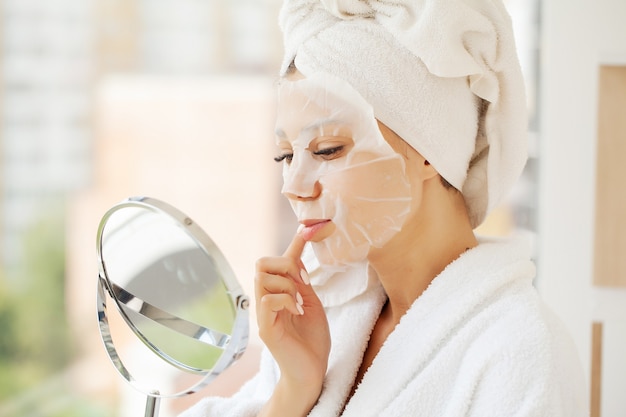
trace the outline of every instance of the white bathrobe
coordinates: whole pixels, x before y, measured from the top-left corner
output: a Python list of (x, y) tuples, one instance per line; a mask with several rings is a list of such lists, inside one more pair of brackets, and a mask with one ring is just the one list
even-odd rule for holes
[[(540, 300), (532, 284), (535, 269), (524, 242), (481, 238), (479, 246), (466, 252), (443, 271), (414, 303), (387, 339), (349, 402), (344, 404), (353, 384), (371, 331), (386, 297), (379, 285), (370, 285), (366, 291), (343, 303), (326, 309), (331, 328), (332, 346), (327, 375), (321, 396), (309, 415), (317, 417), (346, 416), (354, 417), (377, 416), (401, 417), (408, 416), (433, 417), (579, 417), (588, 415), (587, 396), (580, 363), (570, 338), (559, 321)], [(255, 416), (271, 394), (279, 375), (279, 370), (267, 350), (263, 355), (260, 372), (232, 398), (205, 398), (180, 417), (218, 416), (235, 417)]]

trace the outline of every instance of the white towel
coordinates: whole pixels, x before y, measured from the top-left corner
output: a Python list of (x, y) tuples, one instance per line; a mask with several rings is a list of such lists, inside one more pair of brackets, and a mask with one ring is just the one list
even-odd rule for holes
[[(513, 416), (518, 417), (588, 417), (587, 397), (581, 365), (573, 344), (562, 325), (541, 301), (532, 285), (534, 268), (523, 242), (481, 238), (479, 246), (467, 252), (447, 267), (414, 303), (385, 342), (344, 411), (344, 401), (351, 389), (371, 332), (386, 297), (378, 285), (342, 304), (327, 309), (331, 329), (332, 347), (324, 389), (309, 417), (393, 417), (416, 416), (465, 417)], [(276, 365), (266, 351), (262, 361), (260, 373), (232, 399), (206, 399), (181, 417), (253, 417), (268, 399), (279, 376)]]
[[(348, 81), (374, 108), (375, 116), (393, 130), (431, 162), (441, 175), (464, 194), (473, 227), (477, 226), (508, 192), (521, 173), (527, 159), (527, 114), (523, 79), (517, 57), (510, 18), (499, 0), (286, 0), (280, 13), (280, 22), (284, 35), (285, 51), (282, 72), (293, 62), (304, 75), (325, 71)], [(487, 104), (483, 112), (481, 99)]]

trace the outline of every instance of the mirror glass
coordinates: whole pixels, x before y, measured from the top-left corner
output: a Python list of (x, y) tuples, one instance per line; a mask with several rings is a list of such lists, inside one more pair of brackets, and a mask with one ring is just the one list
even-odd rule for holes
[(203, 230), (184, 214), (162, 201), (145, 197), (132, 197), (114, 206), (103, 217), (98, 230), (97, 247), (100, 268), (98, 282), (98, 317), (102, 338), (109, 356), (120, 374), (133, 386), (150, 397), (172, 397), (194, 392), (202, 388), (240, 356), (246, 348), (248, 336), (248, 299), (244, 294), (223, 254)]

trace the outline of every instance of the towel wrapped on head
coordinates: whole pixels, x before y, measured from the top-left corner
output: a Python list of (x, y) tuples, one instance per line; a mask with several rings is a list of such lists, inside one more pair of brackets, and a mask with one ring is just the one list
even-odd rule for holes
[(478, 226), (507, 193), (521, 174), (527, 158), (527, 114), (523, 79), (517, 56), (510, 18), (500, 0), (285, 0), (280, 15), (280, 24), (284, 34), (285, 54), (280, 73), (285, 74), (292, 62), (303, 75), (319, 72), (329, 73), (347, 81), (372, 105), (376, 118), (389, 127), (426, 158), (448, 182), (463, 193), (473, 228)]

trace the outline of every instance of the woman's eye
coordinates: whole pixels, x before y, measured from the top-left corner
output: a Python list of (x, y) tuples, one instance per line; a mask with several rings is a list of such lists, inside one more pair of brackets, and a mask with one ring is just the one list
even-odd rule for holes
[(290, 164), (292, 161), (293, 157), (293, 153), (286, 152), (286, 153), (281, 154), (278, 156), (274, 157), (274, 160), (279, 163), (283, 161), (284, 161), (288, 164)]
[(339, 146), (321, 149), (314, 151), (313, 154), (317, 156), (321, 156), (324, 159), (329, 159), (327, 160), (333, 159), (341, 155), (342, 152), (344, 148), (344, 144)]

